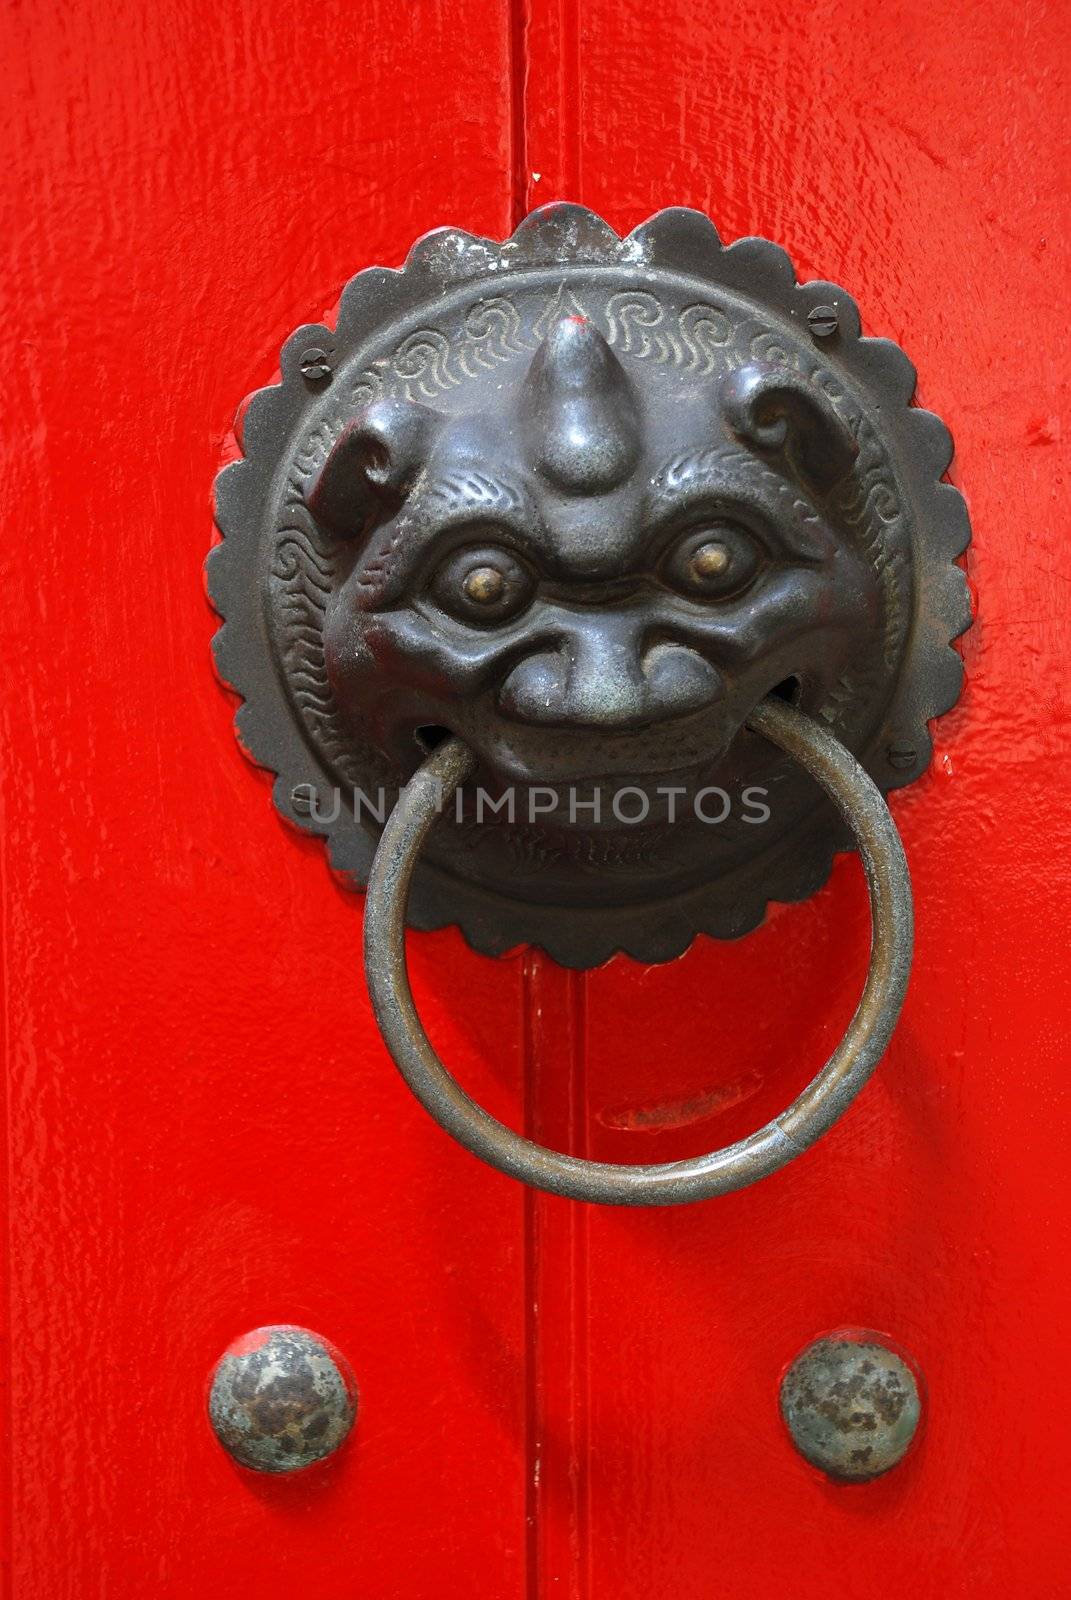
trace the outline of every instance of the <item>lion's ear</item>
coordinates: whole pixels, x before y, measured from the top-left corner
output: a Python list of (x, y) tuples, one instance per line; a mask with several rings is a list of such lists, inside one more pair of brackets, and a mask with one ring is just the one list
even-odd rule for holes
[(859, 453), (859, 443), (826, 397), (803, 377), (784, 368), (753, 363), (728, 375), (721, 393), (728, 426), (741, 441), (766, 454), (783, 456), (803, 478), (824, 494), (850, 471)]
[(433, 437), (442, 419), (428, 408), (415, 403), (398, 400), (375, 401), (361, 415), (346, 425), (306, 492), (305, 501), (316, 522), (339, 538), (353, 538), (398, 509), (423, 465)]

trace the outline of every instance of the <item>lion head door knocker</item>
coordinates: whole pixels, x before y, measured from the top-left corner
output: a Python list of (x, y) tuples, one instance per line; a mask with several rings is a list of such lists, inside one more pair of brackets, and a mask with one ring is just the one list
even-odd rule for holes
[[(336, 327), (302, 327), (283, 347), (281, 382), (252, 396), (240, 429), (243, 458), (220, 473), (209, 593), (225, 621), (215, 641), (219, 672), (245, 699), (236, 719), (244, 748), (276, 774), (275, 804), (296, 826), (326, 837), (333, 865), (367, 891), (366, 970), (375, 1011), (395, 1061), (421, 1100), (457, 1138), (498, 1167), (541, 1187), (585, 1199), (640, 1204), (693, 1200), (738, 1187), (780, 1166), (830, 1127), (879, 1061), (901, 1007), (911, 958), (911, 896), (903, 852), (881, 793), (916, 779), (930, 759), (927, 723), (958, 699), (962, 663), (950, 643), (970, 622), (965, 579), (955, 563), (970, 539), (964, 500), (942, 477), (951, 457), (950, 434), (936, 417), (911, 406), (916, 374), (895, 344), (862, 337), (855, 303), (830, 283), (798, 284), (785, 252), (760, 238), (725, 246), (701, 213), (667, 209), (623, 239), (587, 210), (560, 204), (537, 211), (503, 244), (444, 228), (418, 241), (402, 270), (363, 270), (344, 291)], [(697, 932), (736, 938), (760, 922), (767, 902), (810, 896), (854, 835), (868, 876), (874, 927), (870, 975), (845, 1039), (807, 1090), (783, 1115), (741, 1143), (695, 1160), (636, 1168), (578, 1160), (530, 1144), (472, 1104), (433, 1053), (414, 1010), (404, 967), (403, 929), (457, 923), (475, 948), (491, 955), (531, 942), (570, 966), (589, 967), (622, 950), (647, 963), (680, 954)]]

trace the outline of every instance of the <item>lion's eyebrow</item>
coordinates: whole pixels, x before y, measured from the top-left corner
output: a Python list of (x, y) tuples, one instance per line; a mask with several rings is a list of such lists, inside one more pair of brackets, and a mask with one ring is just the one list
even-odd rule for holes
[(677, 454), (664, 462), (650, 478), (645, 505), (645, 524), (658, 524), (693, 507), (725, 508), (730, 514), (734, 505), (757, 514), (785, 546), (789, 554), (805, 561), (820, 561), (829, 554), (829, 533), (815, 508), (784, 475), (740, 447), (727, 442)]
[(397, 601), (440, 537), (458, 526), (485, 524), (507, 530), (513, 543), (532, 558), (538, 558), (539, 543), (535, 530), (538, 525), (525, 496), (517, 487), (474, 468), (439, 474), (415, 485), (409, 500), (397, 517), (373, 534), (362, 556), (357, 580), (362, 608), (373, 609)]

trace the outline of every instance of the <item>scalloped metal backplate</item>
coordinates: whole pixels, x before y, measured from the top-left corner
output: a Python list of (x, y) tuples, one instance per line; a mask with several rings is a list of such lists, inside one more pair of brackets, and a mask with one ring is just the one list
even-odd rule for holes
[[(224, 468), (217, 481), (217, 521), (224, 538), (208, 556), (209, 595), (224, 621), (214, 641), (218, 671), (244, 700), (235, 720), (241, 745), (256, 763), (277, 774), (274, 802), (293, 825), (326, 838), (333, 866), (357, 887), (363, 886), (379, 832), (370, 808), (351, 805), (353, 792), (389, 793), (411, 774), (342, 713), (325, 667), (324, 615), (340, 580), (339, 556), (307, 510), (305, 492), (345, 425), (374, 400), (388, 396), (457, 413), (473, 386), (508, 380), (529, 364), (554, 317), (575, 312), (592, 321), (636, 383), (679, 370), (713, 383), (749, 360), (784, 366), (818, 388), (859, 442), (856, 470), (838, 499), (833, 518), (872, 566), (881, 599), (876, 625), (832, 691), (803, 689), (801, 704), (852, 749), (884, 792), (915, 780), (931, 759), (927, 722), (951, 708), (960, 694), (963, 665), (950, 644), (970, 623), (967, 583), (957, 563), (971, 537), (963, 498), (942, 476), (952, 459), (951, 437), (939, 418), (912, 406), (916, 372), (896, 344), (861, 337), (857, 308), (845, 291), (825, 282), (798, 284), (786, 252), (765, 239), (743, 239), (725, 248), (705, 215), (680, 208), (660, 212), (623, 239), (583, 207), (556, 204), (534, 212), (503, 244), (442, 228), (417, 241), (402, 269), (367, 268), (346, 286), (335, 327), (303, 326), (283, 346), (280, 383), (250, 397), (239, 430), (243, 458)], [(670, 959), (699, 932), (734, 938), (760, 923), (768, 900), (799, 901), (820, 887), (845, 839), (841, 824), (813, 784), (761, 741), (742, 732), (708, 780), (734, 793), (755, 782), (777, 799), (771, 824), (757, 829), (738, 824), (553, 831), (443, 815), (413, 886), (409, 920), (422, 929), (457, 923), (475, 949), (494, 955), (525, 943), (541, 946), (563, 964), (587, 968), (622, 950), (645, 962)]]

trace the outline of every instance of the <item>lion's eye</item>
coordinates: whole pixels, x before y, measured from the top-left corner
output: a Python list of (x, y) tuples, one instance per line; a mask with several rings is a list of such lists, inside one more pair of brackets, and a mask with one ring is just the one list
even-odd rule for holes
[(663, 577), (671, 586), (689, 597), (718, 601), (736, 596), (750, 584), (758, 572), (762, 561), (762, 549), (756, 537), (742, 525), (728, 520), (715, 520), (700, 526), (692, 526), (672, 547), (663, 564)]
[(522, 611), (530, 602), (535, 586), (531, 573), (510, 551), (500, 546), (470, 547), (452, 553), (437, 569), (430, 584), (430, 593), (437, 604), (450, 615), (467, 622), (490, 625), (507, 620)]

